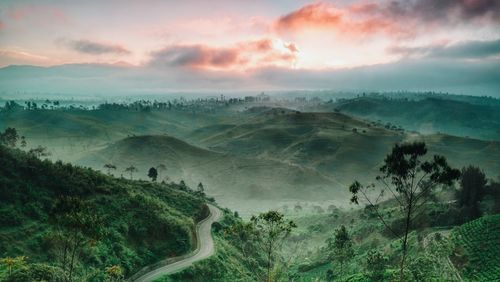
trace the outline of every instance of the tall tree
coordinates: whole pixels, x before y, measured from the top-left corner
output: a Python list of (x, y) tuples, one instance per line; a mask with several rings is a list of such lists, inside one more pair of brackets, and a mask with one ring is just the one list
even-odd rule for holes
[(462, 168), (462, 174), (460, 182), (460, 188), (457, 194), (458, 198), (458, 203), (463, 209), (465, 213), (467, 220), (471, 220), (480, 217), (481, 213), (479, 205), (486, 192), (486, 188), (487, 180), (484, 172), (480, 170), (480, 168), (472, 166)]
[(289, 236), (293, 228), (297, 227), (293, 221), (286, 221), (283, 214), (276, 211), (268, 211), (268, 212), (259, 214), (258, 216), (252, 216), (251, 221), (258, 232), (259, 239), (260, 238), (267, 257), (267, 275), (266, 282), (272, 282), (272, 269), (275, 264), (275, 257), (276, 253), (281, 247), (285, 238)]
[(158, 172), (156, 168), (155, 167), (151, 167), (148, 172), (148, 177), (154, 182), (156, 181), (158, 176)]
[(335, 231), (334, 237), (328, 240), (328, 247), (332, 252), (331, 256), (335, 260), (339, 261), (340, 265), (340, 272), (343, 278), (344, 276), (344, 265), (352, 259), (354, 255), (354, 252), (352, 240), (345, 226), (343, 224), (340, 228)]
[(104, 167), (107, 171), (107, 174), (110, 175), (111, 175), (111, 170), (116, 170), (117, 168), (116, 166), (110, 163), (108, 163), (104, 165)]
[[(364, 187), (357, 180), (348, 188), (352, 194), (351, 202), (359, 205), (360, 198), (366, 201), (371, 208), (382, 222), (395, 236), (402, 237), (402, 251), (400, 263), (400, 280), (405, 281), (404, 274), (405, 262), (408, 249), (408, 235), (415, 219), (424, 211), (434, 189), (441, 185), (450, 185), (460, 177), (460, 171), (456, 169), (452, 169), (447, 163), (446, 159), (442, 156), (435, 155), (429, 160), (421, 160), (427, 153), (426, 143), (420, 142), (396, 144), (385, 158), (384, 163), (380, 170), (382, 174), (376, 178), (382, 187), (377, 194), (375, 183)], [(395, 230), (388, 224), (386, 219), (383, 214), (379, 211), (378, 202), (384, 199), (385, 191), (389, 191), (391, 196), (399, 206), (403, 221), (402, 232)]]
[(125, 167), (125, 172), (127, 172), (130, 174), (130, 178), (132, 181), (133, 177), (133, 173), (137, 172), (139, 170), (134, 166), (132, 165), (130, 166), (126, 168)]

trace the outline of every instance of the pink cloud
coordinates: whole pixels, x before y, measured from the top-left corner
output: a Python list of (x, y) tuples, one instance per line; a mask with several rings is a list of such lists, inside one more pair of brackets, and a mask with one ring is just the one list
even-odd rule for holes
[(149, 64), (154, 66), (183, 67), (218, 70), (226, 70), (231, 69), (242, 70), (259, 67), (268, 66), (288, 66), (292, 65), (296, 58), (297, 49), (294, 44), (286, 43), (276, 39), (265, 38), (263, 39), (236, 43), (232, 45), (224, 47), (219, 47), (201, 44), (181, 45), (171, 45), (152, 53), (152, 57)]
[(318, 30), (325, 30), (334, 31), (338, 34), (348, 37), (359, 37), (373, 35), (379, 33), (383, 33), (392, 37), (401, 37), (409, 35), (409, 32), (402, 29), (399, 23), (380, 17), (368, 15), (362, 15), (377, 6), (373, 4), (368, 4), (362, 5), (358, 4), (347, 7), (338, 7), (331, 4), (321, 3), (316, 3), (308, 5), (279, 18), (275, 23), (276, 30), (281, 33), (286, 32), (297, 32), (306, 31), (311, 29)]

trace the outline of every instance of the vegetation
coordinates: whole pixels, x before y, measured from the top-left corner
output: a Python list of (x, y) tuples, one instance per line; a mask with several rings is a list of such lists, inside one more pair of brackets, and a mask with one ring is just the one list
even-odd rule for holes
[(500, 277), (500, 215), (496, 215), (486, 216), (467, 223), (453, 230), (452, 235), (453, 242), (456, 246), (452, 258), (453, 263), (463, 269), (462, 273), (464, 277), (472, 281), (494, 281)]
[(167, 257), (189, 252), (193, 247), (192, 234), (197, 213), (205, 200), (189, 189), (180, 190), (180, 186), (173, 184), (167, 185), (113, 178), (91, 170), (59, 162), (53, 163), (15, 149), (0, 146), (0, 230), (0, 253), (3, 258), (0, 268), (0, 280), (13, 281), (30, 281), (35, 278), (50, 281), (102, 281), (109, 275), (116, 278), (116, 270), (111, 275), (109, 267), (116, 266), (121, 268), (123, 277), (129, 276), (142, 267)]
[[(370, 199), (370, 189), (374, 189), (374, 185), (364, 187), (357, 181), (352, 184), (349, 189), (352, 194), (351, 202), (358, 204), (360, 195), (367, 202), (369, 207), (395, 236), (402, 236), (402, 250), (400, 266), (400, 281), (405, 281), (405, 263), (409, 246), (408, 236), (412, 227), (417, 219), (427, 207), (426, 205), (438, 185), (451, 185), (460, 175), (460, 171), (449, 167), (444, 157), (435, 155), (431, 161), (423, 161), (421, 158), (428, 152), (424, 143), (410, 143), (401, 145), (396, 144), (389, 155), (384, 159), (384, 164), (379, 170), (384, 174), (376, 178), (383, 186), (382, 190), (375, 200)], [(385, 188), (389, 191), (394, 199), (397, 203), (399, 209), (402, 213), (401, 231), (397, 230), (389, 225), (378, 207), (378, 200), (384, 197)]]

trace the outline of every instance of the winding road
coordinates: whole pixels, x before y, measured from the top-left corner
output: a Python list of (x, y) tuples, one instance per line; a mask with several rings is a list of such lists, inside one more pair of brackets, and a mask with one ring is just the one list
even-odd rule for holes
[(168, 259), (171, 261), (175, 261), (175, 262), (155, 268), (147, 272), (136, 278), (129, 279), (129, 281), (140, 282), (146, 282), (153, 281), (165, 275), (174, 273), (182, 270), (190, 266), (194, 263), (209, 257), (215, 253), (215, 247), (211, 232), (211, 225), (222, 217), (222, 211), (213, 205), (208, 204), (210, 215), (205, 219), (197, 224), (196, 230), (197, 244), (197, 249), (189, 254), (178, 258)]

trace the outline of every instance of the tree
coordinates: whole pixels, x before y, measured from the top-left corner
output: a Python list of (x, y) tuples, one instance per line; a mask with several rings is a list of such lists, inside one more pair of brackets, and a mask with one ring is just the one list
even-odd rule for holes
[(102, 219), (95, 211), (93, 207), (88, 203), (74, 197), (63, 197), (55, 201), (49, 215), (49, 221), (54, 227), (56, 232), (56, 236), (60, 238), (62, 246), (61, 255), (61, 259), (62, 269), (68, 273), (68, 281), (72, 281), (73, 277), (76, 260), (85, 246), (100, 239), (103, 235), (104, 229)]
[(35, 148), (30, 149), (28, 152), (28, 154), (30, 154), (38, 158), (50, 156), (50, 152), (47, 151), (47, 148), (39, 145)]
[(274, 266), (275, 260), (275, 253), (280, 249), (285, 238), (289, 236), (293, 228), (297, 227), (293, 221), (287, 221), (284, 219), (284, 215), (276, 211), (268, 211), (268, 212), (259, 214), (258, 216), (252, 216), (251, 221), (258, 232), (258, 235), (261, 240), (264, 251), (265, 250), (267, 258), (267, 277), (266, 281), (268, 282), (272, 281), (271, 271)]
[(117, 168), (116, 166), (110, 163), (108, 163), (104, 165), (104, 168), (107, 169), (107, 174), (110, 175), (111, 175), (111, 170), (116, 170)]
[(335, 231), (334, 237), (327, 240), (328, 245), (328, 249), (332, 251), (332, 257), (340, 262), (340, 272), (343, 277), (344, 275), (344, 265), (352, 259), (354, 255), (354, 252), (352, 240), (350, 237), (346, 228), (343, 224), (340, 228)]
[(479, 204), (485, 194), (487, 181), (485, 174), (478, 167), (471, 166), (462, 168), (462, 176), (460, 182), (460, 188), (457, 194), (458, 202), (459, 206), (463, 208), (467, 219), (470, 220), (480, 217), (481, 213), (480, 209)]
[[(421, 158), (425, 156), (427, 152), (426, 144), (421, 142), (397, 144), (393, 147), (391, 152), (386, 157), (383, 165), (380, 169), (382, 175), (375, 178), (383, 186), (374, 200), (372, 192), (376, 192), (374, 183), (365, 187), (356, 181), (348, 188), (352, 194), (351, 203), (359, 204), (360, 197), (366, 201), (373, 211), (391, 233), (398, 237), (402, 237), (402, 251), (400, 263), (400, 280), (405, 282), (404, 275), (405, 262), (408, 249), (408, 235), (415, 219), (425, 211), (426, 205), (432, 195), (433, 190), (440, 185), (450, 185), (460, 177), (460, 171), (449, 167), (446, 160), (443, 156), (434, 155), (432, 159), (423, 161)], [(390, 192), (390, 197), (394, 198), (398, 206), (402, 216), (402, 232), (399, 232), (389, 225), (381, 212), (379, 211), (378, 202), (384, 198), (386, 190)]]
[(132, 165), (126, 168), (125, 169), (124, 171), (129, 173), (130, 174), (130, 178), (132, 181), (133, 177), (133, 173), (137, 172), (139, 170), (134, 166)]
[(370, 280), (371, 281), (375, 282), (380, 281), (384, 281), (384, 277), (385, 269), (387, 264), (387, 260), (383, 255), (383, 254), (377, 251), (370, 250), (367, 255), (366, 260), (366, 270), (368, 271), (368, 275), (367, 275)]
[(156, 181), (158, 176), (158, 172), (156, 168), (152, 167), (151, 167), (148, 172), (148, 177), (154, 182)]
[(19, 138), (19, 136), (16, 129), (14, 128), (9, 127), (2, 133), (0, 133), (0, 144), (2, 144), (11, 147), (15, 147)]
[(27, 145), (26, 139), (25, 136), (21, 136), (21, 139), (20, 144), (21, 148), (25, 148)]
[(202, 183), (200, 182), (197, 187), (197, 191), (200, 193), (204, 193), (204, 187)]

